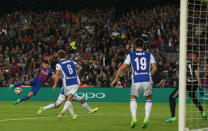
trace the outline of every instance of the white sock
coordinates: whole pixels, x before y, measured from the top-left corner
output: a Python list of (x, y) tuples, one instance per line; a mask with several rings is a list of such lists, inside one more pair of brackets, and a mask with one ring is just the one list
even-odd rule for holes
[(152, 106), (152, 100), (147, 100), (145, 106), (145, 120), (147, 120), (148, 122), (150, 114)]
[(63, 112), (65, 112), (68, 108), (72, 116), (76, 115), (74, 113), (73, 107), (71, 101), (66, 101), (65, 106), (64, 104)]
[(84, 102), (82, 105), (82, 107), (86, 109), (88, 112), (92, 112), (91, 108), (88, 106), (87, 102)]
[(47, 110), (53, 108), (57, 107), (56, 106), (56, 104), (50, 104), (46, 106), (42, 109)]
[(132, 116), (132, 120), (135, 119), (136, 119), (136, 118), (137, 104), (136, 99), (131, 99), (130, 104), (130, 108)]

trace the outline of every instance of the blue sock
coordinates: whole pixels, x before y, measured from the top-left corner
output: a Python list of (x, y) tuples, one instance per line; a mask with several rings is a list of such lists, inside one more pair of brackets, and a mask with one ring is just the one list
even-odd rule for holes
[(18, 87), (22, 85), (25, 85), (25, 82), (23, 81), (15, 84), (13, 85), (16, 87)]
[(20, 99), (20, 103), (21, 101), (25, 101), (29, 99), (31, 97), (26, 96)]

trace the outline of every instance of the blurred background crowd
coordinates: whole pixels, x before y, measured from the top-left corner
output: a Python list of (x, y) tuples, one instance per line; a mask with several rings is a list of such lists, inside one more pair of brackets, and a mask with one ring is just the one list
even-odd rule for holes
[[(63, 49), (67, 52), (68, 58), (73, 59), (79, 63), (83, 68), (80, 75), (81, 84), (87, 84), (88, 87), (109, 87), (115, 72), (125, 59), (126, 55), (133, 50), (133, 42), (135, 38), (142, 37), (145, 42), (145, 49), (153, 54), (158, 66), (158, 71), (153, 78), (155, 86), (161, 88), (177, 86), (178, 73), (177, 69), (179, 41), (179, 8), (172, 6), (160, 6), (141, 10), (135, 9), (123, 11), (112, 7), (107, 8), (87, 9), (87, 8), (75, 11), (63, 10), (65, 11), (15, 11), (4, 13), (0, 16), (0, 87), (6, 87), (12, 83), (25, 80), (30, 80), (33, 76), (33, 72), (35, 69), (40, 67), (42, 60), (47, 59), (51, 62), (51, 66), (55, 71), (55, 65), (57, 62), (55, 56), (58, 50)], [(119, 88), (129, 88), (131, 83), (131, 74), (130, 68), (122, 74), (119, 81), (116, 86)], [(44, 86), (50, 86), (54, 83), (50, 81)]]

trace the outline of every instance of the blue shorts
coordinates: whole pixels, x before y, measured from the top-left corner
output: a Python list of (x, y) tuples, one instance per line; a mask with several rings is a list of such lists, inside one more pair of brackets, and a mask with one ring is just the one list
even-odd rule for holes
[(33, 94), (36, 95), (36, 94), (42, 86), (41, 82), (36, 78), (33, 78), (33, 79), (29, 81), (32, 86), (31, 92), (35, 93)]

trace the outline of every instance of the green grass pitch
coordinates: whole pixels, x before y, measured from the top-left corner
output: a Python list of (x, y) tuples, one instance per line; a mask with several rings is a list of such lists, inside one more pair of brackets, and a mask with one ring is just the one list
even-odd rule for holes
[(141, 129), (141, 125), (143, 121), (144, 117), (144, 103), (138, 103), (138, 107), (137, 114), (138, 123), (134, 129), (130, 128), (131, 115), (130, 114), (129, 103), (98, 103), (91, 102), (87, 103), (92, 107), (99, 107), (99, 111), (93, 114), (89, 114), (81, 105), (80, 103), (73, 102), (74, 112), (79, 115), (76, 120), (73, 120), (67, 111), (62, 119), (63, 120), (57, 120), (57, 116), (63, 107), (63, 105), (59, 108), (45, 111), (42, 115), (38, 116), (37, 117), (36, 113), (40, 106), (44, 106), (52, 102), (23, 102), (17, 105), (13, 105), (12, 102), (0, 102), (0, 130), (5, 131), (132, 131), (136, 130), (155, 131), (177, 131), (178, 123), (165, 124), (165, 121), (170, 115), (168, 103), (153, 103), (152, 111), (151, 114), (149, 124), (147, 129)]

